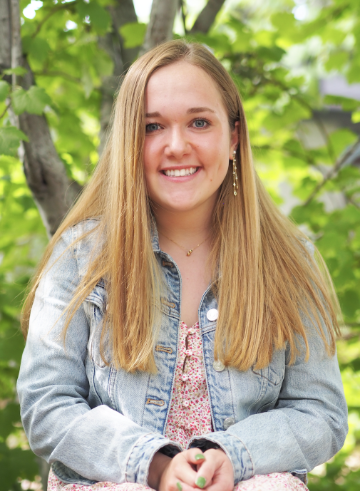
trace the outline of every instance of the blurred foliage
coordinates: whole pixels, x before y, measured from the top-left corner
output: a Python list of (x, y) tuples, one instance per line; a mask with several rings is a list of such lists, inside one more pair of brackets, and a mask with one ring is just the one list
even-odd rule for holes
[[(273, 198), (315, 242), (329, 267), (343, 310), (346, 326), (338, 343), (338, 353), (349, 410), (350, 431), (343, 449), (329, 462), (315, 469), (310, 476), (311, 491), (336, 490), (354, 491), (360, 489), (360, 187), (358, 132), (360, 117), (360, 101), (331, 94), (323, 97), (319, 90), (319, 80), (340, 74), (351, 84), (360, 82), (360, 52), (356, 49), (360, 41), (360, 3), (356, 0), (241, 0), (228, 1), (209, 34), (188, 38), (207, 44), (231, 73), (244, 101), (257, 170)], [(11, 125), (7, 109), (10, 103), (15, 113), (46, 114), (57, 150), (71, 177), (82, 183), (86, 182), (98, 159), (100, 103), (102, 77), (112, 74), (112, 61), (98, 45), (98, 38), (110, 30), (110, 17), (106, 9), (111, 0), (89, 1), (75, 0), (64, 2), (46, 0), (35, 3), (39, 7), (33, 19), (22, 16), (23, 47), (37, 83), (27, 91), (20, 88), (11, 89), (7, 77), (11, 71), (1, 73), (0, 91), (0, 237), (0, 491), (18, 491), (21, 480), (34, 481), (38, 469), (21, 427), (15, 389), (15, 383), (24, 344), (19, 329), (19, 314), (24, 291), (46, 244), (47, 238), (38, 211), (27, 186), (17, 154), (19, 142), (28, 138)], [(123, 26), (120, 32), (128, 47), (141, 46), (146, 26), (140, 23)], [(329, 109), (348, 116), (349, 125), (327, 124), (326, 115)], [(175, 36), (184, 37), (193, 20), (190, 15), (184, 27), (177, 18)], [(21, 9), (27, 8), (29, 1), (22, 0)]]

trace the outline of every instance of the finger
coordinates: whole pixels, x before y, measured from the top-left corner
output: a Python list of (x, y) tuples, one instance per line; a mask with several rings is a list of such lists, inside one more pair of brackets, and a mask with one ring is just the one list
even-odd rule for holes
[[(233, 471), (231, 462), (223, 451), (219, 450), (210, 450), (206, 452), (206, 459), (197, 473), (197, 477), (195, 482), (201, 489), (203, 484), (207, 491), (233, 491), (234, 487)], [(211, 481), (207, 480), (209, 475), (211, 475)], [(204, 485), (204, 481), (201, 477), (205, 479), (206, 483)], [(199, 481), (200, 487), (198, 484)]]
[(195, 484), (198, 488), (202, 489), (209, 486), (212, 482), (215, 474), (217, 470), (221, 465), (221, 460), (216, 452), (212, 452), (208, 451), (205, 458), (202, 462), (201, 466), (199, 466), (196, 475)]
[(196, 448), (193, 448), (183, 452), (188, 461), (189, 462), (196, 465), (202, 464), (206, 459), (205, 455), (200, 449)]
[(185, 483), (180, 481), (176, 481), (176, 486), (173, 486), (169, 489), (173, 489), (173, 491), (197, 491), (197, 489), (196, 488)]
[[(189, 462), (189, 456), (185, 457), (185, 451), (178, 455), (180, 456), (173, 459), (173, 464), (172, 469), (173, 475), (172, 477), (175, 481), (175, 486), (178, 481), (182, 486), (185, 484), (193, 488), (195, 487), (194, 484), (196, 476), (196, 472), (193, 468), (191, 462)], [(177, 487), (177, 491), (179, 491), (178, 486)], [(182, 490), (185, 491), (185, 489)]]

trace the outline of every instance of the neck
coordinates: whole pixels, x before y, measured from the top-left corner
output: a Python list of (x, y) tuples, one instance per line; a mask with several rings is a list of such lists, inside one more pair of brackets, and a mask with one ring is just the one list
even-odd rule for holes
[(159, 234), (163, 234), (173, 240), (182, 238), (182, 243), (189, 243), (191, 247), (194, 243), (198, 243), (206, 239), (211, 234), (212, 218), (212, 208), (211, 210), (200, 207), (198, 209), (190, 211), (170, 211), (160, 207), (155, 204), (152, 208), (156, 221)]

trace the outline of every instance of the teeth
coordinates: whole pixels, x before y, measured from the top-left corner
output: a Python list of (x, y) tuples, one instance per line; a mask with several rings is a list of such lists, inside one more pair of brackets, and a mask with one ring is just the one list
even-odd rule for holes
[(165, 170), (164, 172), (166, 176), (173, 177), (179, 177), (188, 176), (193, 174), (196, 172), (197, 168), (190, 168), (186, 169), (182, 169), (170, 170)]

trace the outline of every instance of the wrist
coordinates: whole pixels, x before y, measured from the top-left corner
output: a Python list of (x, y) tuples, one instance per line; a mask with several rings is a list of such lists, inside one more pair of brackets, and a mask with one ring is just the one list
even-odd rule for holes
[(148, 484), (150, 488), (157, 490), (159, 489), (160, 480), (163, 473), (165, 469), (172, 459), (162, 453), (156, 452), (150, 464), (148, 478)]

